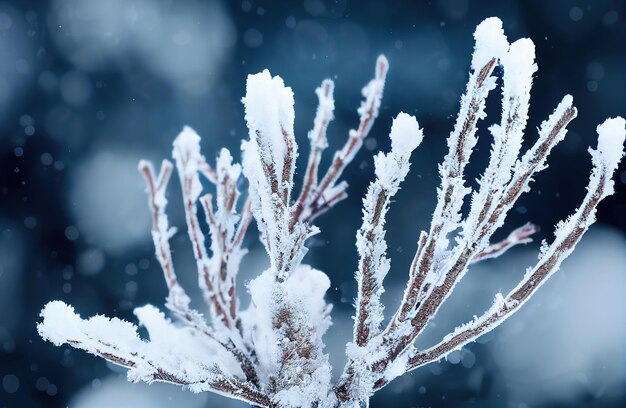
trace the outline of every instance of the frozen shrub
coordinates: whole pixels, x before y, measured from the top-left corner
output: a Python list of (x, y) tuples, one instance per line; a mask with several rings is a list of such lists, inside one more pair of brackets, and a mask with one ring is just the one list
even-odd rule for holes
[[(608, 119), (598, 127), (598, 148), (590, 150), (593, 166), (586, 195), (576, 212), (557, 226), (553, 242), (542, 246), (537, 265), (530, 267), (518, 285), (508, 294), (497, 294), (490, 309), (456, 329), (430, 348), (419, 350), (412, 345), (472, 263), (498, 256), (513, 246), (528, 242), (536, 229), (531, 223), (516, 229), (503, 242), (489, 243), (494, 232), (503, 225), (507, 214), (521, 194), (528, 190), (534, 174), (544, 169), (551, 149), (565, 137), (567, 125), (577, 116), (570, 96), (565, 96), (539, 130), (538, 140), (520, 157), (527, 119), (532, 78), (536, 69), (533, 42), (527, 38), (508, 44), (499, 19), (489, 18), (477, 27), (470, 77), (455, 126), (448, 139), (449, 150), (439, 168), (441, 183), (430, 229), (421, 232), (401, 303), (385, 323), (381, 299), (384, 278), (390, 268), (385, 239), (385, 218), (391, 202), (409, 172), (411, 154), (424, 138), (415, 117), (399, 113), (390, 130), (391, 151), (375, 155), (375, 176), (363, 201), (363, 223), (356, 235), (356, 246), (360, 258), (356, 275), (358, 285), (353, 340), (346, 347), (348, 361), (338, 382), (334, 384), (322, 337), (330, 324), (331, 306), (323, 299), (331, 283), (325, 274), (302, 263), (308, 238), (319, 232), (313, 221), (346, 197), (347, 182), (341, 180), (343, 170), (351, 162), (377, 117), (388, 67), (387, 60), (381, 56), (376, 63), (375, 76), (364, 89), (359, 124), (323, 174), (319, 173), (320, 158), (327, 145), (327, 129), (334, 116), (333, 82), (326, 79), (316, 91), (320, 102), (310, 136), (310, 151), (302, 188), (297, 197), (292, 190), (298, 148), (293, 129), (294, 120), (293, 95), (282, 79), (265, 71), (248, 77), (244, 107), (250, 138), (242, 143), (243, 165), (235, 164), (230, 152), (222, 148), (213, 167), (200, 152), (200, 136), (186, 127), (174, 142), (173, 155), (181, 184), (188, 231), (198, 270), (199, 284), (210, 312), (210, 320), (190, 307), (189, 298), (177, 280), (168, 239), (175, 233), (166, 216), (166, 186), (175, 166), (165, 159), (157, 173), (150, 163), (141, 161), (139, 169), (146, 179), (155, 250), (169, 290), (166, 304), (173, 321), (152, 305), (135, 309), (138, 322), (147, 329), (149, 339), (141, 339), (134, 324), (101, 316), (81, 320), (72, 307), (56, 300), (45, 306), (38, 329), (41, 336), (59, 346), (65, 343), (126, 367), (130, 381), (164, 381), (182, 385), (194, 392), (212, 391), (262, 407), (365, 407), (371, 395), (396, 377), (441, 358), (497, 326), (519, 309), (559, 267), (594, 221), (596, 205), (613, 191), (612, 175), (621, 160), (626, 129), (623, 118)], [(489, 127), (493, 140), (490, 159), (475, 191), (465, 185), (464, 172), (477, 141), (477, 122), (485, 118), (484, 101), (497, 84), (493, 72), (497, 65), (503, 66), (502, 113), (500, 122)], [(244, 250), (241, 243), (253, 217), (271, 264), (247, 285), (253, 302), (247, 310), (240, 310), (235, 279)], [(209, 231), (210, 246), (207, 250), (197, 210), (201, 206)], [(236, 182), (244, 174), (250, 186), (242, 204)], [(215, 185), (215, 197), (202, 193), (201, 177)], [(471, 203), (467, 216), (460, 209), (470, 195)]]

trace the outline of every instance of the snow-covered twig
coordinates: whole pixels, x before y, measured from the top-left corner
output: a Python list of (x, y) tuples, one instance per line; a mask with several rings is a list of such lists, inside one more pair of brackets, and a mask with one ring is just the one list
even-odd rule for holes
[(127, 375), (129, 380), (134, 382), (143, 381), (150, 383), (156, 381), (168, 382), (187, 387), (194, 392), (211, 391), (253, 404), (267, 407), (274, 406), (270, 398), (254, 386), (241, 378), (244, 375), (232, 355), (220, 352), (209, 338), (197, 338), (197, 332), (190, 328), (177, 328), (163, 314), (150, 305), (135, 309), (135, 314), (140, 322), (147, 330), (150, 340), (142, 340), (137, 333), (137, 327), (127, 322), (114, 318), (110, 319), (100, 315), (84, 320), (74, 312), (73, 308), (60, 301), (48, 303), (41, 313), (43, 320), (38, 326), (39, 335), (57, 345), (67, 344), (103, 358), (116, 364), (129, 368)]
[(190, 300), (184, 290), (178, 283), (174, 268), (169, 241), (171, 237), (176, 231), (174, 228), (170, 229), (165, 210), (167, 203), (165, 196), (166, 188), (172, 173), (173, 168), (172, 163), (167, 160), (163, 160), (157, 176), (151, 163), (141, 159), (138, 168), (146, 181), (150, 207), (152, 218), (152, 235), (155, 248), (156, 256), (163, 271), (165, 280), (169, 291), (168, 302), (175, 310), (187, 310)]
[(528, 223), (511, 232), (507, 238), (494, 244), (490, 245), (475, 255), (469, 263), (475, 263), (484, 260), (498, 257), (516, 245), (525, 244), (532, 242), (532, 238), (529, 237), (538, 231), (538, 226)]
[(292, 224), (298, 221), (306, 206), (310, 205), (310, 196), (317, 187), (318, 179), (318, 170), (322, 153), (328, 146), (327, 137), (327, 129), (330, 122), (333, 118), (334, 106), (333, 92), (334, 90), (334, 81), (327, 79), (315, 90), (319, 101), (313, 128), (309, 133), (310, 147), (309, 157), (303, 181), (303, 185), (299, 196), (296, 202), (292, 220)]
[(400, 185), (407, 175), (410, 166), (409, 162), (410, 154), (422, 142), (422, 133), (415, 118), (401, 112), (393, 122), (390, 135), (391, 141), (391, 151), (387, 154), (379, 153), (375, 158), (375, 169), (376, 179), (369, 187), (363, 202), (363, 223), (357, 234), (357, 247), (360, 259), (357, 275), (358, 293), (353, 341), (359, 346), (363, 346), (374, 336), (378, 334), (383, 317), (383, 307), (379, 300), (383, 290), (382, 282), (390, 266), (390, 262), (386, 257), (387, 246), (385, 240), (385, 217), (392, 199), (399, 189)]
[(241, 248), (242, 241), (251, 219), (249, 200), (244, 205), (241, 215), (236, 214), (236, 206), (239, 196), (237, 185), (241, 172), (241, 166), (232, 162), (232, 157), (227, 149), (222, 149), (217, 159), (215, 186), (216, 184), (216, 192), (217, 212), (213, 211), (212, 195), (208, 194), (199, 198), (206, 215), (211, 238), (211, 257), (209, 267), (209, 274), (222, 304), (226, 305), (230, 319), (238, 330), (240, 329), (238, 301), (236, 291), (236, 277), (241, 260), (247, 251)]
[[(348, 183), (343, 182), (336, 184), (348, 164), (352, 161), (363, 144), (363, 140), (367, 137), (379, 112), (387, 73), (389, 64), (385, 56), (381, 55), (377, 59), (374, 78), (363, 88), (362, 92), (364, 99), (358, 111), (360, 118), (359, 126), (355, 129), (350, 130), (349, 137), (342, 149), (336, 152), (332, 162), (319, 184), (314, 187), (314, 194), (307, 193), (301, 203), (302, 210), (296, 211), (297, 219), (310, 222), (347, 196), (345, 192)], [(321, 115), (317, 116), (314, 128), (322, 128), (324, 117), (329, 118), (332, 113), (331, 106), (335, 107), (332, 98), (320, 98), (320, 107), (318, 111), (326, 109)], [(308, 166), (315, 166), (315, 174), (320, 163), (310, 162)], [(325, 136), (324, 139), (316, 139), (325, 145)]]
[(293, 133), (294, 115), (292, 90), (284, 85), (283, 79), (273, 76), (266, 70), (260, 73), (248, 76), (246, 94), (243, 100), (251, 140), (242, 142), (244, 172), (250, 183), (249, 192), (252, 199), (252, 211), (259, 227), (277, 281), (284, 281), (305, 253), (304, 241), (317, 231), (301, 221), (292, 223), (292, 209), (290, 199), (297, 154), (297, 147)]
[[(230, 333), (236, 333), (236, 323), (230, 313), (230, 308), (227, 300), (222, 295), (217, 287), (217, 279), (216, 272), (220, 267), (212, 267), (217, 262), (219, 266), (222, 261), (222, 252), (217, 252), (214, 258), (209, 257), (205, 244), (205, 240), (197, 214), (197, 204), (202, 190), (202, 186), (199, 177), (200, 169), (206, 161), (200, 152), (200, 138), (191, 128), (185, 127), (175, 140), (172, 154), (175, 160), (179, 175), (189, 238), (192, 244), (198, 270), (199, 282), (205, 301), (210, 308), (214, 324), (222, 324)], [(237, 342), (239, 336), (231, 334), (230, 338)], [(213, 242), (217, 249), (220, 243)], [(220, 181), (216, 174), (216, 182)], [(217, 193), (220, 194), (220, 186)], [(220, 228), (216, 224), (214, 228)]]

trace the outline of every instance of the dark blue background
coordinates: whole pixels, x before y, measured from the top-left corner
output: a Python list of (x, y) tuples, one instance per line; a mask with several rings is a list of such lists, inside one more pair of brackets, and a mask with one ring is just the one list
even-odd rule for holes
[[(539, 238), (551, 238), (552, 225), (569, 214), (581, 200), (591, 164), (585, 148), (595, 144), (595, 127), (608, 116), (626, 115), (626, 9), (624, 1), (357, 1), (337, 0), (209, 2), (151, 0), (122, 2), (84, 1), (80, 13), (74, 0), (0, 2), (0, 334), (0, 379), (8, 382), (0, 390), (0, 407), (65, 407), (78, 390), (111, 373), (102, 360), (45, 343), (35, 333), (39, 310), (48, 300), (61, 299), (73, 304), (83, 316), (99, 313), (133, 319), (132, 307), (149, 302), (162, 305), (165, 291), (146, 226), (149, 220), (142, 184), (134, 165), (140, 156), (156, 160), (170, 155), (170, 143), (184, 124), (194, 127), (203, 138), (203, 151), (210, 159), (224, 145), (238, 158), (239, 141), (247, 136), (240, 99), (244, 94), (246, 75), (267, 68), (294, 89), (296, 105), (296, 134), (301, 147), (298, 165), (301, 170), (308, 151), (306, 137), (316, 108), (315, 87), (327, 76), (336, 80), (336, 119), (329, 130), (330, 150), (341, 145), (356, 122), (361, 88), (371, 77), (376, 56), (383, 52), (391, 63), (381, 113), (366, 144), (346, 173), (351, 197), (318, 221), (323, 233), (315, 239), (308, 261), (329, 274), (334, 285), (329, 294), (337, 312), (348, 317), (355, 288), (351, 278), (356, 266), (354, 235), (360, 221), (360, 200), (372, 175), (372, 150), (388, 148), (387, 136), (392, 117), (402, 110), (416, 116), (425, 131), (425, 141), (414, 155), (412, 171), (392, 210), (389, 222), (390, 251), (398, 270), (388, 275), (390, 284), (402, 284), (420, 228), (427, 228), (438, 182), (436, 166), (445, 153), (445, 140), (452, 126), (467, 77), (475, 25), (488, 16), (500, 16), (510, 41), (527, 35), (535, 41), (539, 69), (534, 82), (527, 142), (535, 138), (534, 130), (566, 93), (572, 94), (579, 113), (565, 141), (553, 153), (546, 170), (512, 212), (501, 235), (530, 219), (544, 228)], [(472, 369), (446, 364), (443, 376), (426, 376), (423, 384), (388, 391), (373, 399), (372, 406), (437, 406), (524, 407), (507, 398), (507, 388), (490, 356), (478, 345), (472, 348), (478, 360)], [(599, 207), (599, 222), (626, 232), (626, 168), (622, 165), (615, 178), (617, 193)], [(582, 393), (564, 404), (545, 399), (541, 406), (625, 406), (626, 383), (620, 393), (602, 397)], [(186, 286), (196, 284), (189, 247), (182, 232), (173, 241)], [(481, 138), (470, 169), (469, 181), (479, 174), (489, 154), (488, 122), (481, 125)], [(176, 181), (171, 184), (171, 224), (184, 225)], [(253, 259), (264, 263), (255, 231), (246, 239)], [(495, 91), (487, 106), (490, 121), (499, 121), (499, 93)], [(468, 387), (471, 369), (483, 372), (481, 387)], [(85, 8), (93, 7), (94, 15), (85, 17)], [(181, 406), (174, 397), (170, 406)]]

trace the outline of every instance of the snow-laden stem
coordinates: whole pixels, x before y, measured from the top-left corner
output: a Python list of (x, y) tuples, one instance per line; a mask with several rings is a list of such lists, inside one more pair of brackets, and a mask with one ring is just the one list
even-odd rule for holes
[(386, 257), (387, 246), (385, 240), (385, 218), (391, 199), (395, 196), (407, 174), (410, 166), (409, 162), (410, 154), (422, 142), (422, 133), (415, 118), (404, 113), (400, 113), (393, 123), (390, 136), (392, 143), (391, 151), (387, 154), (379, 153), (375, 158), (375, 169), (376, 179), (369, 187), (363, 202), (363, 223), (357, 234), (357, 247), (360, 260), (357, 274), (358, 296), (356, 303), (356, 310), (354, 336), (353, 340), (357, 346), (362, 347), (374, 336), (378, 334), (380, 325), (383, 319), (383, 307), (379, 300), (383, 290), (382, 283), (391, 263)]
[(192, 244), (193, 252), (196, 261), (200, 285), (205, 301), (210, 308), (212, 316), (215, 322), (219, 321), (229, 330), (234, 328), (235, 324), (228, 312), (228, 307), (217, 291), (214, 280), (211, 275), (210, 265), (211, 261), (205, 246), (205, 237), (201, 230), (199, 219), (197, 215), (197, 205), (202, 189), (199, 174), (200, 163), (206, 162), (200, 152), (199, 137), (191, 128), (184, 128), (174, 142), (173, 154), (178, 171), (182, 192), (184, 208), (189, 238)]
[(353, 160), (371, 129), (375, 120), (378, 116), (384, 89), (385, 82), (389, 64), (385, 56), (380, 55), (377, 60), (375, 70), (375, 77), (363, 88), (362, 92), (364, 99), (358, 111), (360, 118), (358, 128), (350, 130), (348, 139), (342, 148), (336, 152), (330, 166), (308, 201), (304, 203), (305, 209), (297, 214), (300, 220), (312, 221), (338, 202), (347, 197), (345, 190), (348, 184), (344, 183), (336, 184), (348, 164)]
[(310, 146), (310, 151), (307, 166), (303, 180), (303, 185), (299, 196), (296, 202), (292, 219), (291, 224), (295, 224), (306, 207), (310, 205), (310, 196), (317, 187), (318, 179), (318, 169), (323, 151), (328, 147), (327, 136), (327, 129), (330, 122), (333, 118), (334, 106), (333, 92), (334, 90), (334, 81), (327, 79), (315, 90), (319, 101), (313, 128), (309, 134)]
[(514, 230), (503, 240), (488, 246), (483, 250), (479, 252), (471, 259), (470, 263), (475, 263), (487, 259), (495, 258), (500, 256), (507, 251), (515, 246), (532, 242), (532, 238), (529, 237), (538, 231), (538, 226), (528, 223)]

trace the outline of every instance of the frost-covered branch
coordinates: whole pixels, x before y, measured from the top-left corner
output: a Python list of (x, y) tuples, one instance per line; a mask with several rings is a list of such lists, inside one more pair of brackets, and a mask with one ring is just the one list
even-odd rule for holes
[(449, 253), (447, 235), (461, 226), (461, 207), (469, 189), (464, 186), (464, 170), (477, 140), (476, 133), (478, 120), (485, 116), (484, 111), (485, 100), (490, 91), (495, 88), (496, 80), (491, 75), (499, 59), (507, 52), (508, 42), (503, 32), (501, 21), (492, 17), (482, 22), (477, 28), (475, 34), (476, 45), (472, 60), (472, 70), (467, 86), (466, 94), (462, 97), (460, 111), (453, 131), (448, 139), (449, 151), (439, 169), (442, 184), (438, 191), (438, 201), (433, 216), (429, 232), (422, 237), (410, 272), (409, 281), (400, 307), (385, 330), (383, 344), (385, 349), (384, 356), (375, 366), (375, 371), (384, 371), (405, 349), (411, 345), (419, 330), (415, 330), (413, 322), (417, 310), (439, 277), (445, 273), (445, 261)]
[(387, 154), (379, 153), (375, 158), (375, 171), (376, 179), (369, 187), (363, 202), (363, 223), (357, 234), (357, 247), (359, 255), (359, 269), (357, 273), (358, 295), (356, 306), (354, 341), (358, 346), (363, 346), (374, 336), (378, 334), (383, 317), (383, 307), (379, 300), (383, 290), (382, 283), (391, 263), (386, 257), (387, 246), (385, 240), (385, 217), (392, 199), (399, 189), (400, 185), (407, 175), (410, 166), (409, 162), (410, 154), (422, 142), (422, 133), (415, 118), (404, 113), (400, 113), (394, 121), (390, 132), (391, 144), (391, 151)]
[(162, 269), (169, 293), (167, 302), (173, 309), (187, 312), (190, 300), (183, 288), (179, 285), (174, 268), (169, 240), (176, 232), (176, 228), (170, 228), (167, 216), (165, 210), (167, 204), (167, 200), (165, 196), (167, 186), (171, 176), (173, 168), (172, 163), (167, 160), (163, 160), (158, 175), (156, 175), (152, 164), (144, 160), (141, 160), (138, 167), (146, 182), (150, 208), (152, 217), (152, 235), (157, 259)]
[(311, 203), (311, 196), (317, 187), (318, 179), (318, 171), (322, 153), (328, 146), (327, 137), (327, 129), (330, 122), (333, 118), (334, 108), (334, 100), (333, 96), (334, 86), (334, 81), (327, 79), (315, 90), (319, 101), (313, 128), (309, 133), (310, 147), (310, 151), (307, 165), (300, 194), (296, 202), (292, 221), (292, 225), (299, 220), (302, 213)]
[(249, 192), (252, 199), (252, 211), (257, 222), (277, 281), (284, 281), (304, 255), (304, 241), (317, 231), (301, 221), (292, 223), (292, 208), (290, 204), (290, 198), (297, 154), (297, 148), (293, 132), (294, 115), (292, 90), (284, 85), (283, 79), (273, 76), (266, 70), (261, 73), (248, 76), (246, 94), (243, 100), (251, 140), (242, 142), (244, 172), (250, 183)]
[[(384, 307), (381, 302), (381, 296), (384, 291), (383, 281), (390, 267), (390, 260), (386, 257), (387, 245), (385, 239), (385, 219), (392, 199), (398, 191), (410, 168), (409, 159), (412, 152), (422, 142), (422, 131), (414, 117), (401, 112), (393, 121), (390, 134), (391, 150), (388, 154), (379, 153), (375, 158), (375, 181), (371, 183), (363, 202), (363, 223), (357, 234), (356, 241), (359, 258), (359, 267), (356, 276), (358, 286), (353, 342), (347, 346), (349, 364), (344, 375), (354, 382), (368, 382), (369, 369), (363, 360), (371, 357), (362, 354), (368, 344), (380, 331), (380, 326), (383, 320)], [(358, 391), (346, 389), (341, 392), (358, 394)]]
[(528, 223), (511, 232), (507, 238), (503, 240), (488, 246), (473, 257), (470, 263), (475, 263), (484, 260), (498, 257), (513, 247), (522, 244), (526, 244), (532, 242), (532, 238), (529, 237), (538, 231), (538, 226)]
[[(358, 261), (353, 341), (346, 346), (347, 362), (339, 381), (334, 383), (323, 337), (331, 323), (331, 308), (324, 298), (331, 284), (326, 274), (303, 263), (307, 238), (318, 232), (311, 222), (346, 197), (347, 182), (340, 180), (345, 167), (354, 159), (378, 114), (388, 66), (386, 58), (379, 56), (374, 77), (363, 90), (364, 101), (359, 109), (360, 123), (319, 181), (320, 158), (327, 145), (327, 128), (334, 114), (333, 82), (326, 79), (316, 91), (319, 103), (309, 141), (311, 147), (301, 192), (291, 201), (298, 148), (294, 131), (294, 96), (281, 78), (266, 71), (248, 76), (244, 106), (250, 138), (242, 142), (242, 165), (236, 164), (229, 150), (222, 149), (213, 168), (201, 153), (199, 135), (185, 127), (174, 143), (173, 154), (180, 179), (187, 227), (198, 271), (199, 283), (211, 320), (190, 307), (190, 299), (177, 280), (169, 240), (175, 233), (165, 214), (167, 185), (174, 165), (164, 159), (158, 175), (151, 164), (142, 160), (138, 167), (146, 181), (155, 250), (168, 290), (166, 306), (176, 320), (174, 324), (152, 305), (134, 309), (139, 324), (147, 328), (148, 339), (141, 339), (134, 324), (101, 316), (82, 319), (64, 302), (52, 301), (42, 310), (39, 335), (57, 345), (67, 344), (128, 368), (130, 381), (162, 381), (181, 385), (195, 392), (211, 391), (261, 407), (353, 408), (367, 405), (371, 395), (400, 375), (442, 357), (491, 330), (518, 310), (558, 268), (594, 221), (597, 204), (614, 190), (611, 178), (622, 157), (626, 123), (622, 118), (607, 119), (598, 129), (598, 148), (591, 151), (593, 167), (585, 199), (572, 216), (557, 226), (553, 243), (542, 247), (539, 260), (508, 295), (497, 294), (492, 306), (482, 315), (461, 326), (433, 346), (418, 351), (414, 343), (473, 263), (499, 256), (516, 245), (528, 243), (538, 227), (529, 223), (514, 230), (501, 242), (489, 243), (522, 193), (529, 190), (533, 176), (545, 168), (550, 151), (566, 136), (566, 127), (578, 114), (567, 94), (549, 118), (541, 124), (537, 141), (519, 158), (528, 117), (531, 85), (536, 68), (533, 41), (524, 38), (509, 44), (499, 19), (489, 18), (477, 26), (469, 79), (454, 128), (448, 139), (448, 151), (439, 168), (441, 181), (430, 227), (420, 233), (402, 301), (384, 327), (383, 282), (392, 265), (387, 253), (385, 220), (393, 199), (408, 174), (411, 154), (423, 138), (416, 119), (401, 112), (394, 120), (390, 133), (391, 151), (375, 155), (375, 176), (363, 200), (363, 221), (356, 237)], [(474, 190), (466, 185), (465, 170), (477, 141), (477, 122), (485, 117), (485, 100), (496, 85), (495, 68), (499, 65), (503, 67), (502, 112), (499, 122), (488, 128), (493, 138), (490, 159)], [(240, 310), (236, 277), (244, 253), (244, 237), (253, 217), (269, 259), (269, 267), (247, 283), (251, 301), (248, 309)], [(238, 213), (240, 174), (248, 178), (248, 194)], [(207, 249), (196, 207), (202, 206), (211, 245)], [(201, 177), (207, 180), (216, 191), (203, 192)], [(460, 211), (469, 204), (468, 213)]]
[[(210, 307), (212, 318), (214, 324), (223, 324), (232, 340), (238, 344), (240, 336), (237, 332), (236, 316), (232, 314), (228, 298), (218, 288), (219, 275), (224, 274), (224, 279), (232, 278), (234, 271), (227, 272), (224, 260), (226, 255), (219, 251), (220, 245), (218, 239), (221, 234), (220, 227), (224, 227), (224, 233), (228, 229), (233, 229), (235, 220), (233, 212), (234, 204), (236, 197), (236, 188), (233, 183), (224, 186), (224, 178), (239, 176), (239, 167), (235, 166), (227, 169), (223, 166), (231, 166), (230, 155), (227, 151), (221, 154), (222, 163), (218, 163), (218, 169), (215, 173), (215, 180), (218, 184), (217, 190), (220, 203), (226, 204), (227, 208), (219, 208), (221, 218), (231, 217), (227, 222), (229, 226), (218, 224), (211, 226), (213, 230), (217, 229), (212, 244), (215, 256), (209, 257), (205, 244), (205, 238), (202, 232), (197, 214), (197, 206), (202, 190), (199, 174), (201, 168), (205, 167), (206, 161), (200, 152), (200, 138), (191, 128), (185, 127), (174, 142), (172, 154), (175, 160), (179, 175), (189, 238), (192, 244), (193, 251), (197, 266), (200, 286), (205, 301)], [(228, 198), (226, 188), (230, 188), (233, 196)], [(236, 253), (234, 257), (239, 259), (242, 254)], [(238, 265), (238, 259), (234, 262)]]
[(209, 267), (209, 274), (222, 304), (226, 305), (230, 319), (239, 331), (239, 308), (236, 290), (236, 277), (241, 260), (247, 251), (241, 247), (242, 241), (250, 221), (251, 215), (248, 201), (244, 206), (240, 217), (237, 213), (236, 206), (239, 196), (237, 185), (241, 172), (241, 166), (232, 162), (232, 157), (227, 149), (222, 149), (218, 157), (216, 169), (216, 192), (217, 212), (213, 211), (212, 196), (208, 194), (200, 198), (201, 203), (206, 215), (211, 238), (211, 257)]
[[(448, 140), (450, 150), (441, 167), (442, 186), (429, 233), (422, 233), (415, 258), (410, 270), (410, 279), (401, 305), (380, 339), (372, 339), (368, 352), (361, 355), (375, 357), (365, 362), (375, 374), (375, 389), (397, 376), (414, 353), (412, 343), (449, 295), (472, 261), (498, 255), (514, 245), (526, 241), (533, 229), (529, 227), (516, 230), (503, 242), (488, 247), (490, 237), (503, 224), (505, 216), (521, 193), (526, 190), (533, 174), (543, 169), (545, 161), (553, 146), (565, 136), (565, 126), (576, 116), (576, 111), (571, 105), (571, 97), (565, 97), (552, 116), (542, 125), (538, 142), (516, 163), (527, 118), (529, 95), (533, 73), (537, 70), (534, 61), (534, 46), (530, 40), (524, 39), (509, 45), (502, 33), (500, 20), (488, 20), (477, 27), (476, 38), (477, 42), (472, 65), (475, 72), (470, 77), (468, 96), (477, 86), (476, 72), (480, 66), (476, 61), (493, 61), (497, 57), (504, 66), (503, 111), (501, 124), (490, 129), (494, 137), (491, 159), (485, 172), (479, 181), (479, 190), (473, 194), (471, 211), (465, 220), (461, 220), (460, 208), (468, 191), (463, 184), (463, 170), (469, 159), (469, 155), (476, 141), (474, 112), (482, 112), (481, 102), (462, 103), (457, 126)], [(338, 389), (339, 399), (355, 398), (360, 401), (367, 399), (372, 390), (355, 390), (354, 382), (368, 383), (354, 375), (355, 368), (349, 364)], [(455, 246), (450, 250), (447, 235), (460, 228), (461, 232), (457, 237)]]
[[(378, 116), (389, 64), (385, 56), (381, 55), (377, 59), (374, 78), (363, 88), (362, 92), (364, 99), (358, 111), (360, 118), (359, 126), (355, 129), (350, 130), (349, 137), (342, 149), (336, 152), (332, 162), (319, 184), (315, 186), (314, 193), (305, 198), (301, 204), (303, 209), (296, 213), (299, 220), (305, 220), (310, 222), (334, 205), (347, 197), (346, 193), (347, 183), (338, 181), (348, 164), (353, 160), (371, 129), (375, 120)], [(332, 100), (327, 99), (320, 99), (320, 109), (329, 110)], [(316, 117), (316, 126), (318, 121)]]
[(580, 207), (566, 220), (559, 223), (556, 229), (554, 242), (543, 249), (538, 263), (527, 271), (522, 281), (505, 297), (498, 293), (491, 308), (481, 316), (461, 326), (444, 338), (442, 342), (411, 357), (408, 361), (407, 370), (411, 370), (432, 361), (438, 360), (454, 350), (474, 340), (482, 334), (493, 329), (518, 310), (547, 279), (560, 268), (561, 263), (571, 252), (595, 219), (596, 208), (600, 201), (613, 193), (613, 184), (612, 177), (623, 155), (623, 146), (626, 135), (626, 122), (621, 117), (607, 120), (597, 128), (599, 137), (597, 150), (590, 150), (593, 166), (586, 195)]
[(57, 345), (67, 344), (99, 356), (116, 364), (129, 368), (127, 375), (129, 380), (133, 382), (143, 381), (150, 383), (157, 381), (168, 382), (184, 386), (194, 392), (212, 391), (259, 406), (273, 406), (269, 397), (242, 379), (243, 374), (234, 358), (228, 354), (221, 353), (209, 338), (197, 338), (197, 332), (187, 327), (180, 328), (173, 325), (162, 313), (152, 306), (145, 306), (134, 310), (140, 324), (147, 329), (150, 340), (144, 340), (139, 337), (136, 325), (114, 318), (110, 319), (100, 315), (84, 320), (75, 313), (73, 308), (59, 301), (48, 303), (41, 313), (42, 321), (38, 326), (38, 331), (43, 338)]

